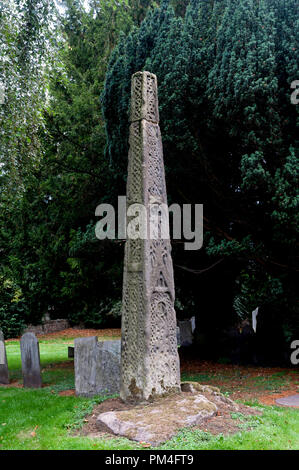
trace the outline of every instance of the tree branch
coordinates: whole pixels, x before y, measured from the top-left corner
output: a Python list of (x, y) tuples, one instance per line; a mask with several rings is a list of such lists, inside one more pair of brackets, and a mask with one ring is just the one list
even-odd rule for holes
[(199, 270), (195, 270), (190, 268), (184, 267), (186, 266), (175, 265), (175, 266), (180, 268), (186, 271), (190, 272), (194, 274), (201, 274), (207, 271), (208, 271), (217, 265), (224, 261), (225, 258), (222, 258), (210, 266), (206, 268)]

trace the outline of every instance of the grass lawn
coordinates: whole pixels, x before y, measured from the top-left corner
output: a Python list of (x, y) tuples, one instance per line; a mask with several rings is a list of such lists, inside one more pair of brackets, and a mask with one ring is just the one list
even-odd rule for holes
[[(75, 430), (83, 425), (85, 416), (91, 413), (94, 405), (103, 401), (106, 397), (98, 397), (90, 399), (71, 396), (59, 396), (60, 391), (74, 388), (73, 368), (67, 366), (67, 361), (72, 361), (67, 358), (67, 346), (73, 343), (71, 338), (49, 340), (40, 340), (40, 347), (43, 381), (46, 386), (38, 390), (23, 389), (17, 387), (9, 388), (0, 386), (0, 450), (17, 449), (62, 449), (103, 449), (122, 450), (143, 448), (138, 444), (123, 438), (96, 439), (74, 435)], [(244, 403), (258, 407), (264, 413), (260, 416), (236, 416), (240, 422), (238, 434), (228, 436), (221, 435), (215, 436), (199, 430), (183, 429), (172, 439), (158, 448), (165, 449), (276, 449), (299, 449), (299, 409), (294, 409), (272, 406), (265, 406), (253, 401)], [(6, 344), (11, 379), (17, 382), (21, 380), (21, 366), (19, 341), (11, 341)], [(250, 379), (258, 390), (272, 391), (274, 387), (279, 387), (284, 378), (283, 372)], [(215, 375), (203, 374), (192, 374), (192, 379), (211, 384)], [(231, 393), (230, 380), (222, 380), (222, 391)]]

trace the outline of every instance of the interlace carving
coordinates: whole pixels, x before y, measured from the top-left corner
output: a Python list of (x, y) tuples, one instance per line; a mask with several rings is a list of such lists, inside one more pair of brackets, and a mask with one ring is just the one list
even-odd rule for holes
[(142, 203), (147, 209), (147, 223), (157, 220), (153, 230), (145, 240), (127, 238), (125, 251), (122, 316), (122, 352), (121, 375), (121, 397), (125, 400), (145, 399), (168, 392), (180, 390), (180, 375), (176, 333), (176, 317), (174, 307), (174, 282), (170, 239), (162, 237), (162, 204), (166, 205), (167, 201), (161, 136), (159, 125), (157, 82), (155, 75), (145, 72), (137, 72), (132, 78), (131, 115), (127, 191), (127, 206), (137, 202)]

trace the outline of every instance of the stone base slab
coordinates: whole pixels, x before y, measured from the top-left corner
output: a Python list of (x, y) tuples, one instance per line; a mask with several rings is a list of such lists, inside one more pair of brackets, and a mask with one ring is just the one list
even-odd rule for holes
[[(105, 412), (100, 414), (97, 419), (97, 426), (99, 430), (109, 432), (119, 436), (123, 436), (135, 441), (148, 443), (154, 446), (158, 445), (168, 440), (182, 428), (199, 424), (199, 423), (216, 415), (218, 410), (217, 403), (226, 403), (234, 411), (238, 411), (238, 405), (221, 394), (219, 390), (215, 387), (203, 386), (199, 384), (189, 382), (182, 385), (182, 393), (180, 393), (157, 399), (151, 403), (146, 402), (138, 404), (133, 408), (126, 410)], [(207, 394), (208, 398), (203, 394)]]

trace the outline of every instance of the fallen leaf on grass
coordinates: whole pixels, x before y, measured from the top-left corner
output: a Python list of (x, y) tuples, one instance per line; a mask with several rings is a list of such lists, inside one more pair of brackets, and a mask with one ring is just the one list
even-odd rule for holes
[(141, 446), (146, 448), (151, 447), (151, 444), (149, 443), (144, 442), (140, 442)]
[(36, 433), (35, 430), (37, 429), (38, 425), (36, 426), (35, 426), (34, 430), (29, 434), (33, 437), (36, 437)]

